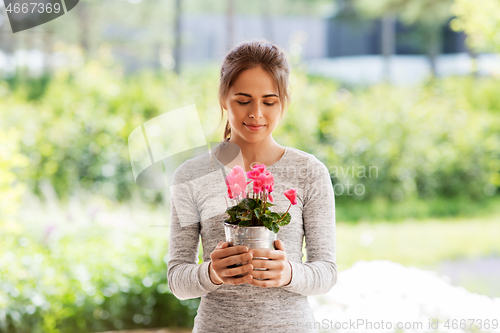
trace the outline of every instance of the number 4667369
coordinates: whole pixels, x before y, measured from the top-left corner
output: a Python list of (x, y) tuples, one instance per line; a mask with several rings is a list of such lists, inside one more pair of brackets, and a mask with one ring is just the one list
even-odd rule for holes
[(497, 329), (498, 327), (498, 320), (496, 319), (491, 320), (487, 319), (483, 320), (479, 319), (463, 319), (459, 321), (458, 319), (454, 319), (450, 321), (450, 319), (448, 319), (444, 324), (443, 326), (449, 329), (459, 329), (457, 328), (466, 329), (467, 327), (467, 322), (470, 322), (469, 330), (472, 329), (472, 326), (474, 323), (477, 329), (483, 329), (481, 328), (488, 329)]
[(61, 5), (58, 3), (53, 4), (49, 3), (39, 3), (34, 2), (30, 3), (22, 3), (24, 4), (14, 3), (13, 6), (10, 2), (6, 8), (6, 12), (10, 13), (14, 12), (15, 13), (53, 13), (51, 12), (58, 13), (61, 11)]

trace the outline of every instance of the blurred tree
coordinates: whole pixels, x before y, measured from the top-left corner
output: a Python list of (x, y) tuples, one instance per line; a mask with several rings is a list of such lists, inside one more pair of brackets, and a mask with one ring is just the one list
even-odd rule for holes
[[(254, 15), (263, 15), (263, 11), (267, 10), (266, 15), (275, 16), (304, 16), (323, 17), (327, 16), (337, 8), (337, 2), (330, 0), (275, 0), (271, 2), (267, 1), (240, 1), (242, 0), (234, 2), (238, 13), (242, 13)], [(204, 0), (195, 0), (199, 2)], [(213, 5), (211, 1), (209, 5)], [(215, 3), (219, 1), (212, 1)]]
[[(228, 14), (228, 0), (216, 0), (208, 2), (201, 0), (132, 0), (128, 1), (110, 0), (81, 0), (77, 7), (66, 15), (41, 26), (37, 38), (51, 39), (49, 45), (57, 46), (61, 42), (68, 44), (78, 44), (86, 51), (84, 56), (92, 58), (98, 54), (97, 50), (103, 42), (112, 45), (114, 55), (120, 55), (119, 59), (125, 63), (127, 72), (151, 63), (157, 69), (159, 63), (171, 70), (175, 65), (174, 71), (178, 73), (182, 56), (180, 52), (181, 39), (180, 35), (181, 19), (190, 14), (215, 14), (223, 16)], [(321, 17), (333, 12), (334, 6), (333, 0), (277, 0), (272, 2), (272, 8), (269, 2), (231, 0), (233, 15), (240, 14), (258, 16), (262, 18), (265, 29), (264, 37), (272, 41), (275, 37), (270, 29), (272, 16), (310, 16)], [(0, 26), (0, 32), (5, 34), (0, 40), (0, 48), (10, 53), (20, 48), (22, 41), (21, 34), (12, 34), (7, 23)], [(52, 51), (52, 46), (43, 45), (45, 52)], [(234, 29), (229, 27), (230, 34), (234, 34)], [(46, 36), (50, 32), (54, 35)]]
[(6, 222), (14, 222), (10, 220), (20, 206), (22, 194), (27, 190), (26, 184), (18, 181), (16, 171), (20, 168), (25, 167), (29, 165), (29, 158), (20, 153), (20, 138), (23, 133), (15, 128), (8, 128), (0, 124), (0, 141), (2, 144), (0, 151), (0, 225)]
[(409, 25), (418, 24), (420, 32), (422, 33), (426, 41), (426, 51), (429, 58), (432, 74), (436, 75), (436, 56), (440, 53), (442, 41), (441, 32), (442, 26), (448, 22), (452, 15), (451, 8), (454, 0), (379, 0), (375, 1), (371, 0), (349, 0), (353, 1), (357, 9), (363, 14), (369, 17), (376, 18), (383, 18), (386, 14), (394, 15), (398, 18), (405, 24)]
[(181, 53), (181, 21), (182, 13), (181, 0), (175, 0), (175, 26), (174, 31), (175, 35), (174, 56), (174, 71), (178, 74), (180, 74), (181, 56), (180, 51)]
[(395, 26), (396, 22), (395, 17), (392, 13), (385, 13), (382, 18), (382, 53), (384, 57), (384, 71), (383, 76), (386, 81), (390, 79), (390, 58), (395, 52)]
[(275, 42), (276, 42), (275, 37), (273, 26), (272, 13), (274, 9), (270, 7), (273, 5), (273, 2), (269, 2), (265, 0), (260, 0), (260, 5), (262, 9), (262, 25), (264, 33), (264, 37), (268, 40)]
[(91, 22), (89, 15), (90, 7), (88, 3), (80, 0), (80, 5), (77, 11), (78, 15), (78, 19), (80, 36), (80, 43), (81, 47), (85, 50), (85, 55), (87, 55), (89, 51), (90, 46), (89, 35), (89, 26)]
[(226, 46), (228, 52), (234, 45), (235, 40), (234, 35), (234, 17), (235, 13), (234, 6), (234, 0), (227, 0), (226, 5), (227, 3), (226, 18), (226, 27), (227, 44)]
[(452, 9), (452, 13), (457, 16), (451, 21), (451, 28), (456, 31), (463, 31), (468, 35), (466, 42), (468, 46), (476, 51), (495, 52), (500, 52), (500, 0), (482, 0), (480, 6), (477, 1), (469, 0), (455, 0)]

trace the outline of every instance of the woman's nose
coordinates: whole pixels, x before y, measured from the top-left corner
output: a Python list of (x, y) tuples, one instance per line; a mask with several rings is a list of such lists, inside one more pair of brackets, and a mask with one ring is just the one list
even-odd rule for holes
[(255, 119), (257, 119), (262, 116), (262, 113), (261, 106), (257, 104), (257, 105), (252, 108), (248, 116), (251, 118), (255, 117)]

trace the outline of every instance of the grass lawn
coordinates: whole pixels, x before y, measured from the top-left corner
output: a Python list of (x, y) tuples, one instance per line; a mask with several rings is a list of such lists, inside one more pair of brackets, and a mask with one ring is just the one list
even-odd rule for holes
[(453, 259), (481, 257), (491, 255), (500, 257), (500, 215), (495, 215), (490, 217), (468, 218), (447, 218), (418, 220), (407, 220), (403, 222), (384, 222), (351, 224), (338, 222), (336, 230), (337, 234), (337, 260), (339, 271), (349, 268), (355, 262), (361, 260), (389, 260), (400, 263), (405, 266), (412, 266), (423, 268), (434, 265), (444, 260)]

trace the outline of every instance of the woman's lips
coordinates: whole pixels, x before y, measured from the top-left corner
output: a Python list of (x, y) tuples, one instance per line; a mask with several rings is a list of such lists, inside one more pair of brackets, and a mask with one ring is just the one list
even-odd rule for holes
[(253, 131), (257, 131), (263, 128), (264, 126), (265, 128), (265, 125), (255, 126), (253, 126), (245, 124), (246, 127)]

